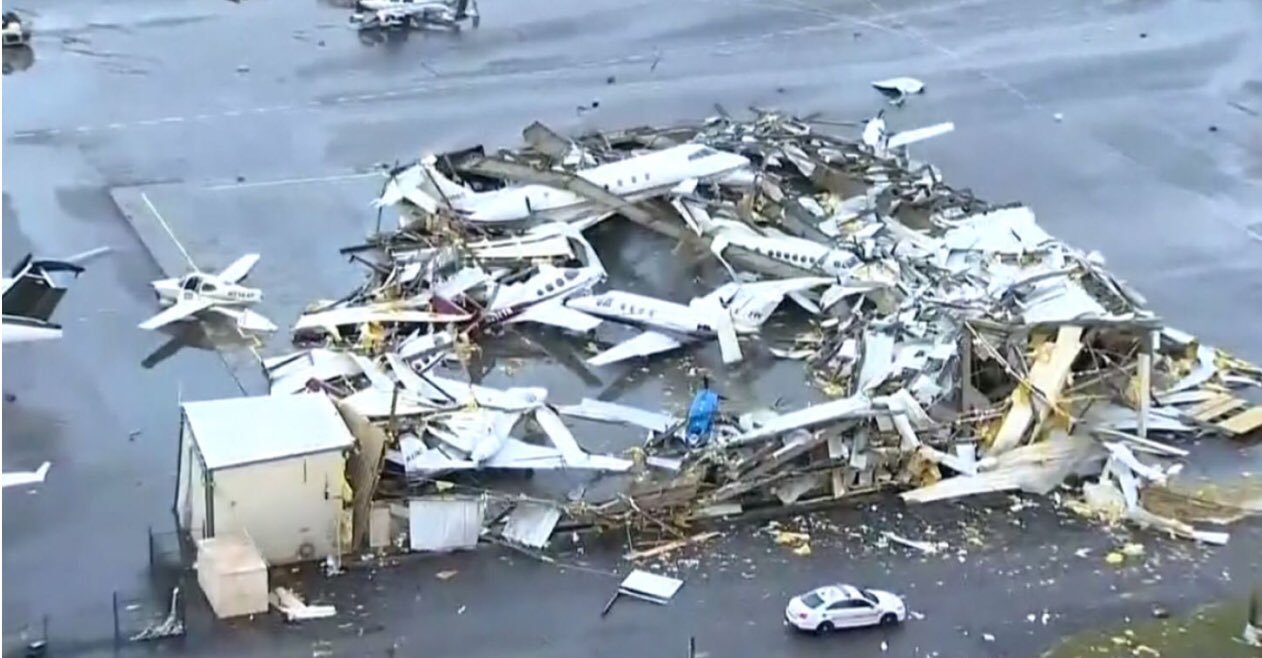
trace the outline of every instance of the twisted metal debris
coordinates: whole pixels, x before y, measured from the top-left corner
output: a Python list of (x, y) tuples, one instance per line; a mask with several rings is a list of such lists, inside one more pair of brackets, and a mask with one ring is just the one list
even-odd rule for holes
[[(384, 429), (387, 477), (379, 494), (407, 496), (477, 492), (508, 508), (527, 500), (530, 517), (555, 527), (558, 515), (540, 514), (540, 505), (563, 510), (566, 524), (624, 525), (677, 538), (689, 521), (770, 506), (801, 510), (894, 486), (909, 503), (1006, 490), (1046, 493), (1075, 475), (1084, 483), (1078, 510), (1219, 544), (1228, 538), (1146, 510), (1140, 494), (1165, 483), (1188, 452), (1178, 444), (1196, 435), (1243, 436), (1262, 427), (1262, 412), (1233, 391), (1262, 385), (1262, 371), (1164, 325), (1138, 294), (1106, 271), (1100, 254), (1084, 254), (1047, 235), (1024, 205), (990, 204), (945, 183), (936, 168), (913, 161), (873, 119), (857, 141), (820, 131), (820, 122), (762, 111), (747, 122), (724, 116), (672, 128), (636, 128), (564, 139), (536, 123), (523, 131), (528, 146), (488, 156), (480, 146), (391, 170), (379, 205), (399, 207), (399, 227), (344, 252), (366, 264), (368, 280), (342, 299), (314, 304), (295, 326), (295, 341), (306, 350), (267, 362), (274, 394), (318, 387), (341, 399), (343, 409)], [(727, 362), (724, 324), (740, 324), (739, 291), (786, 276), (802, 282), (779, 293), (811, 312), (811, 320), (793, 343), (767, 346), (777, 357), (801, 360), (831, 401), (783, 414), (759, 408), (721, 416), (711, 440), (695, 448), (684, 443), (680, 410), (642, 410), (587, 400), (564, 407), (527, 381), (505, 391), (434, 373), (441, 363), (461, 363), (508, 324), (535, 320), (583, 333), (603, 320), (586, 314), (611, 281), (581, 232), (610, 217), (705, 247), (733, 279), (716, 306), (689, 305), (712, 318)], [(628, 199), (590, 181), (592, 168), (693, 143), (748, 159), (748, 169)], [(498, 489), (494, 479), (468, 477), (504, 469), (581, 469), (606, 473), (618, 483), (613, 492), (570, 499), (529, 498)], [(526, 204), (520, 221), (478, 222), (465, 197), (529, 184), (583, 198), (583, 211), (562, 218)], [(562, 416), (626, 423), (646, 429), (650, 438), (626, 457), (588, 454)], [(533, 547), (545, 541), (534, 527), (504, 534)], [(532, 424), (549, 438), (546, 443), (518, 438)], [(532, 312), (535, 285), (549, 312)]]

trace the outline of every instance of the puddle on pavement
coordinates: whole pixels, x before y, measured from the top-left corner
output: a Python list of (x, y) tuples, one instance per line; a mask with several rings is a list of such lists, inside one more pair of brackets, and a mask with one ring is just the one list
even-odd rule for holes
[(1262, 655), (1262, 649), (1247, 646), (1241, 641), (1248, 609), (1247, 601), (1209, 605), (1188, 615), (1148, 620), (1107, 629), (1092, 631), (1067, 638), (1054, 648), (1042, 654), (1041, 658), (1080, 658), (1126, 656), (1158, 658), (1257, 658)]

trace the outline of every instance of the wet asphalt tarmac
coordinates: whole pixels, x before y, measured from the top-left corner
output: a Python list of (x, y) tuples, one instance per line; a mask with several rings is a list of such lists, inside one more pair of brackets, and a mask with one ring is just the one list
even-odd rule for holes
[[(49, 614), (54, 642), (87, 652), (110, 633), (110, 593), (140, 591), (146, 584), (146, 528), (169, 527), (179, 400), (224, 397), (258, 389), (258, 376), (236, 356), (191, 348), (169, 354), (168, 336), (134, 329), (155, 308), (146, 284), (179, 263), (134, 203), (145, 193), (200, 265), (215, 268), (250, 248), (264, 253), (257, 280), (269, 293), (268, 313), (282, 326), (310, 299), (342, 295), (362, 274), (335, 253), (372, 230), (373, 166), (430, 150), (517, 143), (520, 129), (536, 118), (562, 132), (694, 119), (723, 107), (773, 106), (845, 120), (862, 118), (883, 107), (869, 80), (911, 74), (926, 81), (927, 93), (886, 114), (893, 129), (953, 119), (958, 130), (917, 150), (955, 182), (991, 199), (1027, 201), (1050, 231), (1075, 245), (1100, 251), (1171, 323), (1251, 359), (1262, 360), (1255, 329), (1262, 314), (1262, 227), (1254, 211), (1262, 200), (1262, 79), (1258, 79), (1262, 8), (1246, 0), (1143, 2), (830, 2), (764, 1), (483, 3), (480, 30), (368, 45), (345, 28), (346, 10), (325, 3), (76, 1), (38, 8), (34, 46), (4, 78), (4, 265), (30, 251), (56, 257), (107, 244), (116, 251), (91, 265), (58, 312), (68, 331), (61, 342), (4, 348), (4, 430), (4, 470), (54, 463), (47, 484), (3, 492), (5, 648), (23, 627)], [(690, 633), (709, 656), (850, 654), (899, 655), (1029, 656), (1071, 630), (1145, 613), (1153, 600), (1177, 607), (1241, 592), (1257, 569), (1258, 527), (1238, 526), (1229, 547), (1211, 550), (1148, 540), (1159, 564), (1112, 573), (1099, 562), (1109, 536), (1031, 509), (1025, 527), (1010, 526), (1006, 500), (980, 526), (994, 536), (959, 559), (922, 559), (866, 548), (893, 513), (847, 511), (810, 558), (797, 558), (744, 529), (708, 558), (737, 553), (757, 570), (697, 566), (671, 608), (622, 604), (603, 622), (596, 614), (616, 580), (484, 550), (473, 556), (412, 559), (365, 582), (352, 574), (330, 584), (341, 598), (380, 588), (363, 613), (301, 630), (257, 627), (191, 637), (186, 650), (207, 655), (311, 655), (316, 640), (331, 640), (339, 655), (375, 655), (397, 641), (405, 655), (619, 656), (683, 651)], [(778, 620), (784, 594), (839, 577), (906, 591), (927, 617), (895, 632), (816, 640), (783, 635)], [(626, 268), (628, 285), (684, 299), (703, 288), (679, 282), (707, 274), (661, 254), (674, 245), (645, 238), (605, 258)], [(586, 389), (642, 405), (671, 389), (681, 405), (690, 382), (651, 364), (629, 385), (604, 372)], [(793, 372), (757, 378), (758, 360), (723, 383), (740, 402), (779, 397)], [(515, 365), (487, 378), (521, 377), (566, 396), (576, 375), (560, 365)], [(916, 511), (908, 535), (976, 513), (938, 505)], [(1258, 450), (1223, 448), (1218, 455), (1258, 465)], [(441, 564), (462, 572), (440, 587), (431, 575)], [(1046, 626), (1024, 618), (1047, 607), (1052, 614)], [(1071, 554), (1088, 544), (1098, 549), (1086, 559)]]

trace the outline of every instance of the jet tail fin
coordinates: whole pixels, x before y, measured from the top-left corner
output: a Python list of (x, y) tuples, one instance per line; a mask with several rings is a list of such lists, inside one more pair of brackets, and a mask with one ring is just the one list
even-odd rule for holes
[(28, 254), (11, 272), (12, 279), (6, 283), (3, 293), (3, 315), (16, 316), (47, 323), (74, 279), (84, 271), (83, 267), (70, 260), (43, 259), (35, 260)]

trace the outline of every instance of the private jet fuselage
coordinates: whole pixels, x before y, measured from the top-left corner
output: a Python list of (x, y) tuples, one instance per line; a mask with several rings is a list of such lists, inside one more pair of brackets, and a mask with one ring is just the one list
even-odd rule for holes
[(731, 230), (720, 233), (711, 244), (712, 251), (721, 258), (724, 250), (729, 246), (738, 248), (746, 252), (804, 271), (836, 277), (845, 276), (860, 260), (852, 253), (843, 249), (831, 248), (815, 241), (788, 236), (762, 236)]
[(503, 287), (483, 316), (483, 322), (494, 324), (511, 320), (532, 306), (558, 299), (563, 300), (573, 295), (590, 289), (603, 281), (605, 277), (604, 272), (596, 268), (560, 268), (546, 264), (540, 266), (539, 271), (524, 282)]
[[(576, 172), (577, 176), (624, 200), (634, 202), (657, 196), (691, 179), (700, 181), (724, 177), (749, 167), (750, 161), (739, 155), (715, 150), (699, 144), (686, 144)], [(556, 221), (567, 221), (592, 213), (597, 206), (596, 202), (576, 193), (544, 185), (530, 184), (477, 193), (446, 178), (435, 168), (432, 160), (423, 165), (448, 202), (470, 221), (490, 223), (516, 222), (533, 216)]]
[[(549, 264), (540, 265), (538, 271), (523, 282), (499, 287), (483, 316), (483, 322), (491, 324), (529, 319), (544, 320), (547, 315), (558, 316), (551, 319), (567, 326), (559, 316), (570, 315), (562, 305), (565, 300), (579, 293), (586, 293), (606, 279), (606, 272), (595, 249), (574, 228), (562, 229), (581, 244), (585, 253), (585, 264), (581, 267), (560, 268)], [(581, 329), (589, 324), (580, 318), (571, 328)]]
[[(609, 291), (596, 295), (572, 298), (565, 303), (567, 307), (602, 318), (649, 328), (698, 339), (711, 339), (717, 336), (716, 328), (715, 309), (706, 307), (698, 299), (687, 305), (623, 291)], [(747, 334), (756, 333), (767, 317), (765, 309), (753, 308), (728, 308), (736, 333)], [(736, 290), (726, 286), (715, 293), (721, 305), (729, 303)]]

